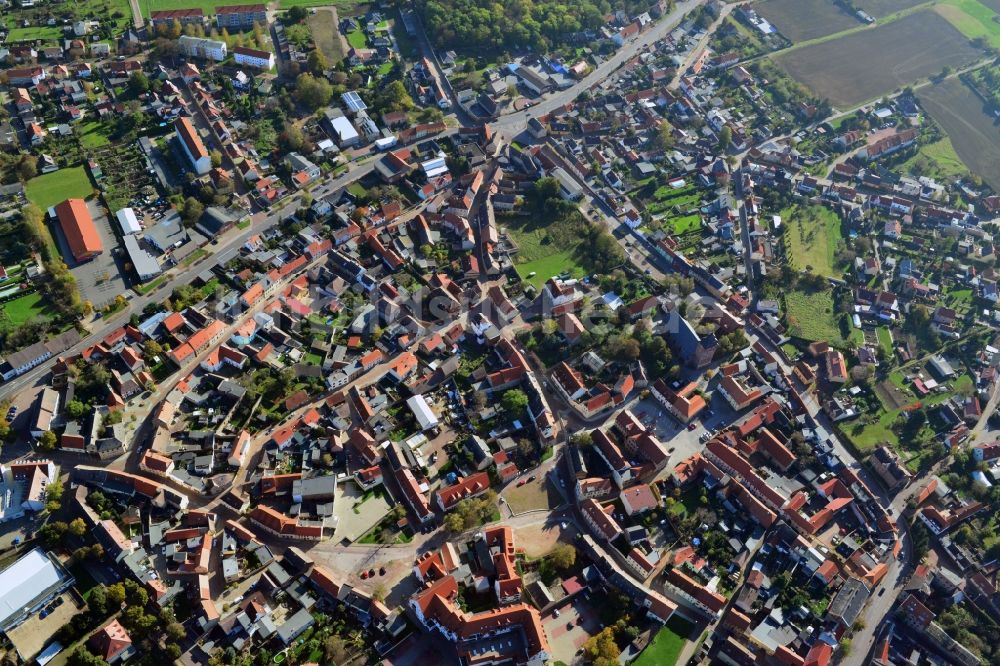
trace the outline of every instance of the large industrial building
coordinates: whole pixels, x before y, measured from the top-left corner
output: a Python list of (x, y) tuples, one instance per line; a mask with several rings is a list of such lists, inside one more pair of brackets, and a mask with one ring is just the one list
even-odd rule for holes
[(70, 588), (76, 581), (57, 560), (39, 547), (28, 552), (6, 569), (0, 572), (0, 630), (6, 632), (20, 624), (29, 618), (62, 592)]
[(68, 199), (55, 206), (54, 211), (74, 259), (78, 263), (90, 260), (103, 253), (103, 246), (99, 235), (86, 203), (83, 199)]

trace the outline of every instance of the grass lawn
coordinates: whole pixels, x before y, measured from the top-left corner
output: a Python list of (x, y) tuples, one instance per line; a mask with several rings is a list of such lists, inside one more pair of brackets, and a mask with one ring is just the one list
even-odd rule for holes
[(29, 200), (44, 211), (49, 208), (69, 198), (85, 198), (90, 196), (94, 191), (84, 166), (61, 169), (55, 172), (38, 176), (27, 182), (26, 189), (26, 195)]
[(36, 292), (5, 302), (0, 306), (6, 318), (15, 326), (20, 325), (37, 317), (48, 318), (48, 306), (42, 302), (42, 296)]
[(962, 177), (969, 173), (969, 169), (961, 160), (955, 151), (950, 138), (945, 137), (937, 141), (920, 147), (918, 152), (901, 164), (901, 168), (915, 174), (914, 168), (918, 163), (925, 169), (919, 174), (942, 180), (952, 179)]
[[(539, 289), (548, 279), (568, 270), (574, 277), (579, 278), (585, 275), (585, 270), (575, 262), (572, 251), (564, 251), (555, 253), (533, 261), (517, 264), (518, 273), (525, 281)], [(531, 277), (526, 277), (533, 272), (536, 274)]]
[(78, 125), (78, 136), (82, 147), (88, 149), (94, 149), (109, 145), (110, 141), (107, 128), (101, 123), (94, 121), (88, 121)]
[(666, 220), (666, 224), (671, 228), (673, 234), (678, 235), (699, 229), (701, 221), (700, 215), (692, 214)]
[(662, 666), (676, 663), (681, 651), (693, 628), (691, 624), (675, 614), (658, 633), (653, 640), (634, 662), (634, 666)]
[(318, 366), (322, 365), (323, 361), (322, 357), (317, 354), (311, 352), (304, 355), (304, 359), (307, 364), (317, 365)]
[(940, 4), (936, 6), (935, 10), (964, 35), (970, 39), (982, 37), (986, 40), (992, 48), (1000, 48), (1000, 23), (995, 20), (997, 15), (994, 11), (976, 0), (945, 0)]
[(827, 276), (835, 276), (834, 257), (838, 241), (841, 237), (840, 220), (836, 213), (825, 207), (816, 205), (802, 206), (796, 205), (781, 211), (782, 221), (786, 228), (785, 234), (786, 250), (791, 266), (797, 270), (806, 270), (807, 265), (811, 267), (813, 272)]
[(887, 357), (891, 359), (893, 356), (893, 345), (891, 331), (886, 327), (877, 327), (876, 332), (877, 338), (880, 346), (884, 351)]
[(37, 26), (25, 28), (12, 28), (9, 33), (7, 42), (29, 41), (42, 40), (48, 42), (57, 42), (63, 38), (64, 32), (61, 26)]
[(357, 49), (362, 49), (367, 48), (367, 36), (362, 30), (355, 30), (347, 33), (347, 40), (350, 46)]
[[(542, 221), (533, 216), (505, 216), (501, 222), (519, 247), (514, 259), (518, 273), (531, 284), (538, 288), (548, 279), (563, 272), (568, 272), (575, 277), (581, 277), (586, 274), (586, 270), (576, 259), (576, 254), (583, 232), (576, 222), (582, 225), (587, 223), (571, 214), (568, 219), (561, 219), (549, 222)], [(526, 277), (533, 272), (537, 273), (532, 278)]]
[(702, 198), (702, 192), (692, 183), (679, 188), (674, 188), (668, 185), (659, 186), (652, 194), (654, 201), (647, 206), (647, 210), (654, 216), (661, 214), (675, 208), (679, 211), (687, 211), (700, 205)]
[(160, 287), (167, 280), (167, 276), (162, 275), (149, 282), (141, 285), (137, 285), (133, 288), (140, 294), (143, 295), (147, 294)]
[(796, 290), (784, 293), (788, 328), (792, 336), (811, 341), (827, 341), (835, 347), (844, 348), (851, 338), (863, 341), (863, 334), (852, 326), (846, 337), (843, 334), (839, 316), (834, 311), (833, 295), (831, 291), (805, 292)]

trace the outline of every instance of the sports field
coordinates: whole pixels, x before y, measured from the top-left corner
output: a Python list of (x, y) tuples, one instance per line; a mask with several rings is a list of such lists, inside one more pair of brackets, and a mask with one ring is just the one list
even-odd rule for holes
[(756, 11), (775, 26), (784, 36), (794, 43), (816, 39), (862, 25), (859, 20), (831, 0), (765, 0), (756, 5)]
[[(813, 90), (818, 97), (829, 99), (836, 108), (850, 108), (922, 79), (938, 74), (946, 66), (957, 68), (973, 62), (981, 56), (965, 36), (934, 10), (922, 10), (890, 23), (784, 53), (774, 59), (793, 77)], [(927, 48), (927, 44), (933, 44), (935, 48)]]
[(36, 292), (3, 303), (0, 307), (5, 319), (15, 326), (25, 323), (35, 318), (49, 318), (47, 305), (43, 303), (41, 295)]
[(87, 198), (93, 193), (93, 188), (84, 166), (61, 169), (55, 172), (38, 176), (28, 181), (26, 185), (26, 195), (29, 200), (44, 211), (68, 198)]
[(947, 133), (956, 153), (971, 170), (978, 174), (995, 190), (1000, 191), (1000, 133), (990, 116), (984, 111), (982, 102), (968, 86), (956, 79), (948, 80), (922, 89), (917, 93), (921, 105)]

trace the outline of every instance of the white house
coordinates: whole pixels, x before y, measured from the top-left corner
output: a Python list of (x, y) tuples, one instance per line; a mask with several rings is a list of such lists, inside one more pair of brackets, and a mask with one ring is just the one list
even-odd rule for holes
[(266, 51), (237, 46), (233, 48), (234, 59), (237, 64), (264, 70), (269, 70), (273, 68), (275, 64), (275, 57), (273, 53)]
[(178, 46), (180, 51), (188, 56), (209, 59), (219, 62), (223, 60), (227, 57), (228, 51), (226, 43), (221, 41), (195, 37), (187, 35), (182, 35), (178, 40)]

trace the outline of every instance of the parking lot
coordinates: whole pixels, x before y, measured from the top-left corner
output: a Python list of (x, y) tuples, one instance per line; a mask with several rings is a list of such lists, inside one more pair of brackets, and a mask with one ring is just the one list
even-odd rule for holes
[(17, 627), (6, 632), (8, 637), (23, 660), (27, 662), (39, 653), (56, 631), (70, 622), (79, 611), (72, 596), (68, 592), (59, 596), (47, 607)]
[(573, 662), (576, 655), (589, 638), (599, 632), (601, 628), (600, 621), (594, 609), (582, 598), (578, 597), (570, 603), (548, 613), (543, 618), (543, 626), (548, 637), (551, 650), (551, 658), (568, 664)]
[(77, 283), (82, 300), (91, 302), (95, 309), (99, 309), (117, 296), (125, 293), (127, 287), (124, 268), (125, 257), (119, 250), (119, 244), (111, 225), (112, 223), (96, 200), (88, 200), (87, 204), (103, 246), (103, 253), (91, 261), (78, 264), (73, 259), (60, 225), (56, 222), (51, 225), (52, 231), (61, 253)]

